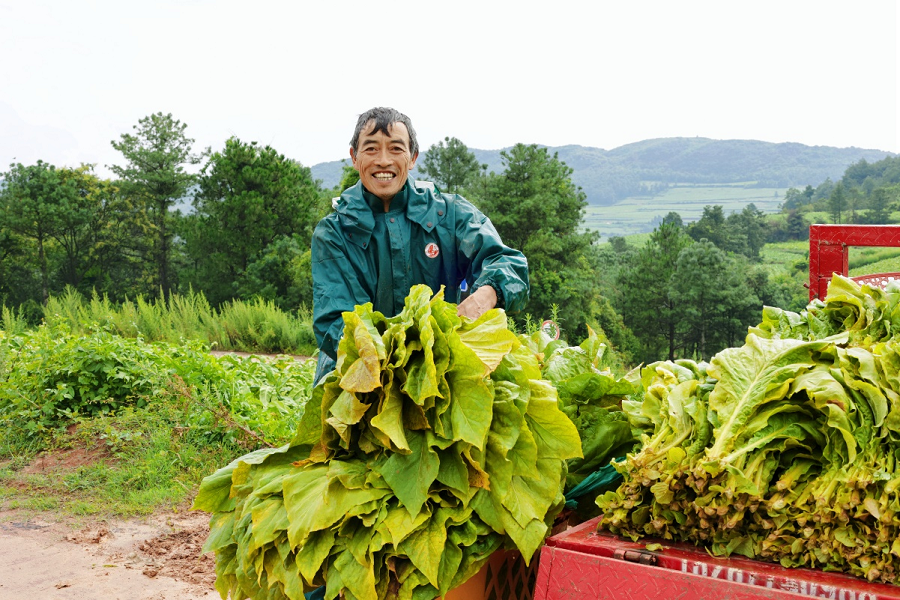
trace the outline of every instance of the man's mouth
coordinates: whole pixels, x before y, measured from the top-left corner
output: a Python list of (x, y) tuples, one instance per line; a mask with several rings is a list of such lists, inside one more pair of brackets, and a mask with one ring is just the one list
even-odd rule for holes
[(380, 172), (374, 174), (373, 177), (377, 180), (384, 181), (388, 181), (393, 179), (397, 176), (394, 173)]

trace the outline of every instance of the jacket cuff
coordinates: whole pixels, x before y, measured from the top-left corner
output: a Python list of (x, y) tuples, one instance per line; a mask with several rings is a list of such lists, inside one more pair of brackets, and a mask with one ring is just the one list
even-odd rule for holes
[(480, 284), (476, 284), (473, 288), (472, 292), (474, 293), (478, 289), (485, 286), (485, 285), (493, 288), (496, 294), (497, 298), (496, 308), (505, 309), (505, 305), (504, 296), (501, 287), (493, 281), (487, 280)]

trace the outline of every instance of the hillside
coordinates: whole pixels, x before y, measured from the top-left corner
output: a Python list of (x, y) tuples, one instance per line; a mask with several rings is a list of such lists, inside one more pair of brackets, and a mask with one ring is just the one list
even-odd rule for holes
[[(714, 140), (706, 138), (659, 138), (626, 145), (611, 150), (573, 145), (548, 148), (573, 169), (573, 181), (585, 191), (589, 204), (607, 207), (633, 196), (652, 196), (663, 191), (670, 184), (715, 184), (749, 182), (761, 188), (786, 188), (792, 186), (818, 185), (827, 178), (839, 179), (849, 165), (864, 158), (871, 163), (893, 154), (880, 150), (811, 146), (795, 143), (773, 143), (750, 140)], [(339, 181), (343, 161), (332, 161), (311, 166), (313, 177), (322, 180), (324, 187), (334, 187)], [(488, 165), (488, 171), (501, 172), (503, 168), (499, 150), (471, 149), (480, 162)]]

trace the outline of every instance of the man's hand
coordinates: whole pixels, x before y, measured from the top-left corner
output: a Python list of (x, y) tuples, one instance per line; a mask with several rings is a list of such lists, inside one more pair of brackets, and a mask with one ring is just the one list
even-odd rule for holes
[(497, 293), (490, 285), (483, 285), (470, 295), (458, 305), (458, 316), (467, 317), (473, 320), (477, 319), (489, 310), (495, 307), (497, 303)]

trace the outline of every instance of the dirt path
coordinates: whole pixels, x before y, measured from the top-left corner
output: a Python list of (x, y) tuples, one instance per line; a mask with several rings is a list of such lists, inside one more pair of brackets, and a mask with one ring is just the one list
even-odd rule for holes
[(96, 523), (80, 530), (63, 523), (49, 522), (8, 511), (0, 513), (0, 600), (213, 600), (219, 597), (214, 588), (214, 560), (212, 555), (202, 555), (199, 551), (208, 533), (208, 516), (204, 513), (184, 513), (154, 516), (147, 519)]
[(253, 356), (257, 357), (261, 357), (269, 359), (274, 359), (280, 356), (291, 356), (295, 361), (304, 362), (312, 357), (301, 355), (267, 354), (265, 353), (255, 353), (239, 351), (233, 351), (211, 350), (209, 353), (214, 356), (219, 357), (231, 355), (244, 358)]

